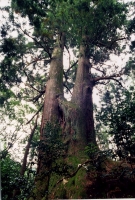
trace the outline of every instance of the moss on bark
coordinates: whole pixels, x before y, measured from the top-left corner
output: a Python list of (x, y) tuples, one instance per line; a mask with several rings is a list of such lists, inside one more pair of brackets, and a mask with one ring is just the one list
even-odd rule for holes
[[(52, 176), (53, 183), (56, 182), (58, 182), (56, 183), (54, 188), (51, 192), (49, 196), (49, 199), (76, 199), (81, 198), (79, 199), (87, 198), (85, 183), (86, 181), (87, 173), (86, 169), (82, 167), (77, 171), (78, 165), (86, 161), (87, 156), (83, 153), (80, 156), (80, 158), (75, 156), (69, 156), (67, 159), (67, 163), (73, 167), (72, 170), (71, 175), (69, 175), (66, 177), (57, 177)], [(62, 181), (57, 181), (60, 180)], [(77, 173), (74, 173), (75, 172)]]

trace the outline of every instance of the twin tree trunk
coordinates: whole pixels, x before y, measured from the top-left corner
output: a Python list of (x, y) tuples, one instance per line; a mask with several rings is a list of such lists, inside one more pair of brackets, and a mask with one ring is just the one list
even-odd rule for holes
[[(60, 115), (58, 99), (58, 96), (61, 95), (63, 96), (63, 59), (64, 39), (64, 35), (61, 34), (57, 39), (56, 43), (53, 50), (50, 66), (49, 79), (46, 85), (46, 90), (44, 104), (43, 112), (42, 117), (40, 133), (40, 141), (44, 142), (46, 140), (45, 131), (45, 127), (47, 123), (47, 122), (51, 122), (52, 124), (56, 124), (60, 123), (61, 118)], [(44, 152), (41, 148), (39, 151), (38, 159), (38, 163), (37, 174), (35, 182), (35, 188), (33, 191), (33, 195), (28, 199), (31, 200), (42, 200), (47, 199), (48, 194), (47, 193), (49, 185), (50, 175), (45, 175), (46, 171), (49, 171), (49, 165), (45, 167), (44, 164), (44, 160), (43, 156)]]
[[(86, 53), (87, 49), (86, 46), (82, 44), (83, 45), (80, 45), (79, 59), (77, 71), (76, 79), (72, 97), (72, 99), (71, 101), (75, 103), (79, 110), (78, 117), (81, 121), (78, 120), (78, 129), (77, 133), (78, 137), (80, 134), (80, 139), (83, 140), (84, 140), (85, 144), (86, 145), (91, 142), (95, 144), (96, 144), (96, 139), (94, 129), (93, 109), (93, 102), (92, 95), (94, 83), (92, 79), (91, 78), (91, 65), (89, 61), (89, 59), (86, 55), (88, 54)], [(82, 129), (81, 127), (82, 125)]]
[[(63, 92), (63, 61), (64, 39), (64, 35), (59, 36), (53, 51), (52, 56), (50, 67), (49, 79), (46, 86), (46, 90), (44, 104), (41, 127), (41, 132), (40, 139), (45, 142), (45, 137), (44, 128), (47, 122), (51, 122), (53, 124), (60, 124), (63, 130), (63, 138), (64, 142), (68, 144), (68, 155), (72, 156), (72, 155), (77, 157), (80, 155), (79, 152), (83, 152), (86, 145), (91, 142), (96, 144), (96, 139), (94, 130), (93, 109), (92, 93), (94, 84), (90, 76), (91, 66), (89, 62), (89, 58), (86, 55), (86, 47), (84, 44), (80, 45), (80, 52), (77, 73), (75, 84), (71, 101), (69, 102), (64, 99)], [(36, 186), (36, 189), (34, 193), (34, 198), (31, 197), (30, 199), (42, 200), (47, 199), (47, 194), (45, 198), (45, 192), (48, 191), (48, 184), (50, 177), (44, 177), (43, 175), (48, 168), (45, 168), (43, 163), (42, 156), (43, 152), (39, 150), (39, 159), (38, 164), (37, 177), (35, 182)]]

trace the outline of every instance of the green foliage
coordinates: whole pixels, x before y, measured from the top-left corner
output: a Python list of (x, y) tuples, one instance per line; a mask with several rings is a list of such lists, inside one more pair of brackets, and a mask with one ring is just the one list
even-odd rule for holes
[[(81, 42), (87, 43), (88, 49), (88, 53), (94, 65), (109, 59), (109, 54), (106, 49), (110, 50), (115, 49), (119, 49), (117, 44), (113, 41), (117, 40), (117, 36), (120, 37), (120, 31), (118, 35), (117, 30), (122, 28), (126, 23), (126, 19), (127, 9), (125, 5), (113, 0), (106, 1), (92, 1), (86, 0), (80, 1), (76, 0), (70, 1), (58, 0), (53, 2), (48, 0), (38, 1), (27, 0), (23, 2), (19, 0), (12, 0), (12, 5), (11, 3), (12, 10), (8, 10), (9, 14), (14, 11), (25, 19), (28, 15), (29, 23), (31, 24), (30, 28), (33, 30), (31, 34), (21, 27), (21, 25), (13, 19), (9, 20), (13, 23), (14, 28), (19, 34), (17, 38), (9, 37), (7, 35), (8, 31), (11, 30), (11, 25), (7, 24), (3, 25), (1, 34), (5, 37), (2, 42), (1, 48), (1, 52), (3, 52), (5, 57), (1, 63), (0, 70), (2, 81), (1, 85), (5, 88), (5, 84), (9, 84), (9, 88), (16, 84), (20, 84), (24, 76), (30, 84), (35, 83), (44, 85), (46, 78), (43, 80), (41, 75), (36, 72), (35, 71), (42, 68), (37, 63), (32, 60), (33, 67), (32, 69), (27, 67), (26, 56), (35, 57), (34, 54), (40, 51), (36, 58), (46, 58), (51, 56), (52, 49), (55, 42), (55, 36), (61, 32), (65, 32), (65, 44), (70, 47), (76, 47), (78, 48)], [(70, 82), (74, 81), (76, 73), (76, 66), (68, 72), (67, 76), (73, 79), (67, 83), (69, 89), (73, 88), (74, 83)], [(33, 42), (27, 43), (25, 37), (20, 33), (21, 29), (28, 37), (33, 38)], [(82, 36), (86, 35), (86, 41), (82, 41)], [(43, 68), (41, 73), (45, 72)], [(96, 47), (100, 45), (100, 49)], [(34, 70), (34, 76), (33, 73), (33, 68)]]
[[(131, 56), (126, 64), (125, 68), (125, 72), (124, 73), (129, 76), (131, 76), (135, 74), (135, 66), (134, 55), (132, 58)], [(133, 47), (134, 49), (134, 44), (135, 43), (131, 42), (131, 46), (130, 47), (132, 52)]]
[(98, 147), (91, 143), (89, 145), (85, 147), (85, 151), (88, 156), (92, 159), (94, 159), (94, 158), (98, 151)]
[(135, 155), (134, 149), (135, 137), (134, 138), (135, 130), (135, 116), (133, 111), (135, 108), (135, 96), (133, 87), (130, 87), (129, 91), (122, 89), (113, 86), (111, 91), (107, 91), (104, 96), (102, 103), (103, 107), (102, 107), (98, 116), (97, 117), (97, 121), (106, 126), (106, 131), (108, 135), (108, 137), (112, 138), (108, 139), (113, 141), (117, 148), (116, 154), (120, 159), (126, 157)]
[[(20, 173), (21, 163), (20, 163), (16, 161), (12, 158), (11, 157), (9, 153), (6, 153), (8, 154), (4, 157), (2, 159), (0, 163), (1, 165), (1, 175), (2, 193), (2, 198), (3, 200), (14, 199), (23, 200), (21, 199), (26, 199), (30, 193), (31, 189), (33, 185), (35, 172), (30, 168), (26, 170), (24, 177), (20, 176)], [(14, 192), (17, 191), (17, 196), (13, 198)]]
[(1, 60), (0, 67), (0, 78), (1, 76), (0, 85), (1, 92), (0, 97), (0, 104), (2, 105), (9, 99), (15, 97), (15, 94), (12, 92), (11, 87), (13, 87), (15, 85), (19, 85), (21, 82), (22, 74), (23, 74), (21, 70), (22, 70), (22, 61), (20, 61), (24, 52), (26, 52), (25, 44), (25, 40), (23, 36), (22, 35), (18, 35), (18, 37), (16, 38), (9, 37), (2, 40), (0, 47), (0, 53), (2, 54), (3, 58), (3, 60)]
[[(66, 163), (66, 154), (67, 146), (64, 145), (62, 141), (60, 126), (52, 124), (48, 122), (45, 127), (44, 132), (44, 136), (42, 136), (46, 139), (40, 141), (36, 143), (36, 141), (31, 144), (35, 146), (37, 143), (37, 147), (36, 149), (38, 153), (38, 161), (43, 164), (43, 171), (41, 167), (39, 174), (37, 174), (36, 179), (36, 187), (34, 187), (31, 194), (35, 199), (38, 195), (38, 197), (42, 195), (46, 200), (48, 195), (50, 195), (54, 188), (57, 184), (58, 180), (69, 175), (70, 174), (72, 170), (72, 166)], [(40, 192), (39, 188), (41, 187), (43, 188)]]
[(14, 97), (14, 93), (9, 89), (5, 87), (3, 88), (2, 86), (2, 89), (0, 93), (0, 107), (3, 106), (6, 101), (11, 98)]
[(71, 9), (71, 16), (73, 17), (73, 21), (75, 18), (74, 24), (75, 24), (72, 28), (72, 32), (74, 32), (80, 30), (79, 34), (76, 33), (75, 37), (79, 37), (78, 36), (82, 38), (82, 35), (86, 35), (91, 38), (91, 34), (92, 36), (92, 42), (89, 38), (90, 41), (87, 41), (87, 43), (91, 42), (96, 45), (96, 44), (100, 45), (99, 42), (101, 42), (101, 37), (102, 39), (102, 43), (106, 44), (112, 37), (116, 38), (117, 32), (117, 28), (120, 28), (123, 23), (125, 23), (127, 10), (125, 5), (120, 3), (119, 2), (110, 0), (106, 2), (104, 1), (98, 1), (97, 5), (89, 1), (83, 0), (85, 1), (74, 1), (75, 6), (69, 9)]
[(65, 156), (66, 158), (66, 153), (67, 147), (62, 141), (62, 137), (60, 127), (56, 125), (52, 125), (52, 124), (48, 122), (46, 125), (44, 132), (44, 134), (45, 140), (41, 141), (39, 141), (38, 147), (38, 151), (42, 152), (39, 158), (40, 160), (41, 158), (43, 165), (50, 171), (46, 171), (47, 175), (49, 174), (56, 173), (56, 174), (61, 176), (63, 175), (67, 175), (69, 172), (70, 166), (68, 166), (64, 161)]
[(129, 22), (128, 26), (128, 30), (131, 34), (131, 32), (134, 33), (135, 31), (135, 18), (134, 18)]
[(17, 162), (12, 159), (10, 155), (7, 155), (6, 158), (2, 159), (0, 163), (1, 163), (1, 177), (2, 193), (2, 199), (5, 200), (12, 199), (13, 190), (14, 190), (15, 179), (19, 176), (20, 165), (21, 164)]

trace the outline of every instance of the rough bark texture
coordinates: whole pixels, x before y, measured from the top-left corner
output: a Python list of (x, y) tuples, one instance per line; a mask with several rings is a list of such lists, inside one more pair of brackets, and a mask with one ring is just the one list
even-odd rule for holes
[(76, 79), (74, 89), (73, 91), (72, 102), (75, 103), (79, 110), (78, 116), (77, 121), (78, 119), (78, 125), (77, 123), (78, 128), (77, 132), (78, 136), (81, 140), (82, 141), (84, 141), (84, 145), (86, 145), (90, 142), (96, 144), (96, 141), (94, 129), (93, 110), (93, 103), (92, 96), (93, 88), (94, 84), (92, 79), (91, 78), (91, 72), (90, 74), (91, 69), (91, 65), (89, 61), (89, 59), (86, 55), (87, 47), (83, 43), (80, 47), (80, 53), (78, 66)]
[(68, 154), (73, 155), (79, 156), (80, 152), (84, 151), (85, 146), (89, 143), (91, 142), (96, 145), (96, 140), (94, 128), (93, 111), (93, 104), (92, 95), (94, 83), (93, 80), (90, 75), (91, 67), (91, 65), (89, 61), (89, 57), (86, 56), (87, 48), (85, 44), (81, 44), (83, 45), (80, 45), (80, 53), (77, 71), (76, 79), (74, 88), (72, 98), (70, 102), (66, 101), (63, 97), (59, 97), (59, 105), (64, 117), (63, 121), (65, 122), (65, 127), (63, 137), (64, 135), (65, 143), (69, 143), (69, 147)]
[(59, 95), (63, 95), (63, 47), (63, 42), (64, 42), (61, 37), (61, 41), (60, 39), (58, 39), (52, 54), (52, 60), (51, 58), (50, 68), (49, 79), (47, 83), (45, 96), (43, 113), (42, 117), (41, 128), (41, 139), (44, 139), (43, 132), (46, 122), (50, 121), (56, 123), (59, 121), (59, 115), (60, 115), (58, 107), (58, 102), (57, 98)]
[[(42, 118), (40, 134), (40, 140), (45, 142), (46, 136), (45, 138), (45, 133), (44, 128), (47, 122), (50, 122), (54, 124), (60, 123), (61, 115), (59, 108), (58, 97), (59, 95), (63, 95), (63, 58), (64, 38), (62, 34), (58, 36), (58, 38), (54, 47), (54, 49), (52, 55), (50, 66), (49, 79), (46, 85), (46, 90)], [(43, 154), (44, 154), (43, 150), (39, 150), (39, 155), (37, 174), (35, 182), (35, 188), (33, 191), (33, 193), (29, 199), (32, 200), (32, 199), (37, 200), (43, 200), (48, 198), (48, 193), (47, 195), (49, 185), (50, 175), (45, 175), (47, 170), (49, 170), (49, 166), (45, 167), (43, 163), (44, 161)]]
[[(96, 145), (96, 139), (94, 130), (93, 109), (92, 93), (94, 84), (93, 80), (90, 75), (91, 65), (89, 62), (89, 59), (86, 55), (86, 50), (87, 52), (86, 46), (82, 44), (80, 47), (80, 53), (78, 66), (76, 79), (72, 98), (70, 102), (66, 101), (61, 95), (58, 99), (59, 101), (59, 105), (64, 117), (63, 122), (65, 121), (65, 125), (63, 128), (63, 133), (64, 141), (68, 146), (68, 154), (66, 159), (67, 163), (71, 164), (76, 170), (79, 164), (85, 162), (88, 158), (85, 152), (85, 148), (90, 142)], [(50, 194), (50, 199), (58, 198), (59, 199), (70, 199), (87, 198), (86, 185), (85, 185), (87, 177), (87, 173), (86, 169), (82, 169), (76, 173), (74, 177), (68, 179), (68, 181), (65, 186), (63, 182), (59, 186), (55, 188), (54, 193)]]

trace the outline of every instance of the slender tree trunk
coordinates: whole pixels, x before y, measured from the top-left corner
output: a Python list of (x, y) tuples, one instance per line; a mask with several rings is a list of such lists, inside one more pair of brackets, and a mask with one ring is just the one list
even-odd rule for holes
[[(31, 142), (34, 134), (37, 127), (37, 124), (38, 114), (33, 128), (31, 131), (31, 133), (29, 137), (27, 145), (25, 149), (24, 158), (23, 156), (23, 161), (20, 172), (20, 176), (22, 176), (23, 177), (26, 170), (27, 160), (29, 152)], [(13, 192), (13, 198), (17, 198), (16, 199), (18, 198), (15, 196), (20, 195), (20, 191), (21, 192), (19, 188), (17, 190), (16, 188)]]
[(24, 155), (23, 162), (20, 172), (20, 175), (23, 176), (24, 176), (24, 174), (26, 170), (27, 160), (28, 156), (31, 143), (33, 136), (37, 127), (37, 124), (38, 114), (33, 128), (31, 131), (30, 137), (29, 137), (27, 146), (26, 146)]

